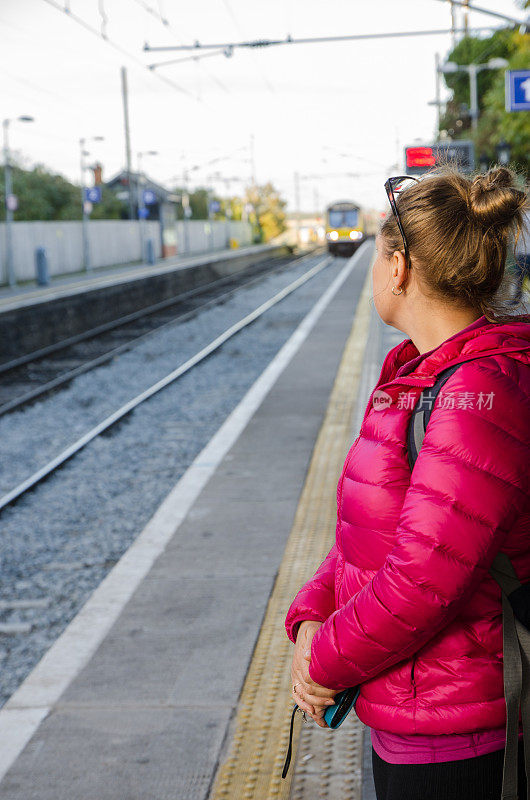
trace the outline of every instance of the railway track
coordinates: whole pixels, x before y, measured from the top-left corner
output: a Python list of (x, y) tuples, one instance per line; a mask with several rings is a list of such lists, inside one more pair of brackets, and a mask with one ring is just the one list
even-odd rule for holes
[(20, 409), (39, 398), (66, 385), (76, 377), (110, 361), (118, 355), (132, 348), (164, 327), (183, 322), (207, 307), (224, 301), (242, 288), (251, 286), (267, 275), (286, 269), (313, 254), (295, 257), (268, 259), (238, 274), (224, 277), (127, 315), (68, 339), (0, 365), (0, 416)]
[[(0, 511), (13, 503), (58, 469), (81, 450), (90, 442), (108, 430), (141, 404), (188, 372), (239, 332), (248, 326), (327, 267), (333, 260), (332, 256), (322, 255), (310, 269), (224, 331), (175, 369), (121, 406), (51, 459), (0, 498)], [(240, 283), (237, 288), (211, 299), (206, 303), (219, 302), (242, 287)], [(108, 360), (116, 355), (117, 350), (115, 346), (112, 351), (105, 353), (101, 358)], [(74, 377), (72, 370), (62, 375), (62, 383)], [(191, 311), (183, 312), (187, 314), (194, 314), (206, 306), (204, 302)], [(130, 347), (140, 339), (137, 335), (132, 342), (123, 343)], [(156, 329), (140, 335), (143, 337), (160, 329), (160, 324)], [(178, 317), (165, 324), (173, 324), (183, 318)], [(255, 275), (244, 286), (259, 279)], [(94, 358), (89, 363), (91, 369), (94, 365)]]

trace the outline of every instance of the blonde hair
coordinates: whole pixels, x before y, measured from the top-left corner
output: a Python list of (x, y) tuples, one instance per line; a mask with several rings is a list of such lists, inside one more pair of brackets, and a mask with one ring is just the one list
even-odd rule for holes
[[(523, 231), (525, 210), (528, 206), (527, 194), (518, 185), (517, 175), (505, 167), (492, 168), (487, 173), (469, 177), (448, 165), (439, 172), (427, 175), (397, 196), (397, 205), (409, 248), (412, 263), (422, 287), (428, 296), (464, 307), (473, 307), (485, 315), (490, 322), (499, 322), (508, 316), (513, 319), (514, 307), (508, 306), (515, 279), (506, 269), (508, 255), (514, 248)], [(403, 242), (395, 217), (392, 213), (383, 221), (381, 234), (388, 259), (395, 250), (403, 250)]]

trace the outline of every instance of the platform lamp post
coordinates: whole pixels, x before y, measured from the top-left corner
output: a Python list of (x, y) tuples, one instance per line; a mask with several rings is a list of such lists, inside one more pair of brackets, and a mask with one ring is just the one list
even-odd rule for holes
[(137, 199), (141, 252), (141, 259), (142, 261), (146, 260), (145, 245), (145, 233), (144, 226), (145, 218), (147, 215), (145, 205), (143, 199), (143, 187), (144, 185), (142, 169), (142, 161), (144, 156), (154, 156), (158, 155), (158, 151), (150, 150), (142, 151), (137, 153), (138, 172), (136, 185), (137, 189)]
[(468, 72), (470, 83), (470, 113), (473, 130), (477, 130), (479, 113), (478, 99), (477, 78), (478, 73), (486, 69), (503, 69), (509, 66), (508, 61), (502, 58), (494, 58), (483, 64), (477, 64), (459, 65), (452, 61), (447, 62), (439, 68), (442, 73), (447, 74), (459, 72)]
[(17, 201), (15, 196), (12, 192), (12, 182), (10, 156), (9, 141), (9, 126), (12, 121), (29, 122), (34, 122), (34, 118), (23, 114), (14, 120), (8, 119), (3, 119), (3, 139), (4, 161), (5, 188), (4, 195), (6, 222), (6, 269), (8, 282), (10, 287), (16, 287), (16, 279), (14, 265), (12, 231), (13, 214), (16, 209)]
[(86, 168), (85, 158), (91, 154), (85, 149), (87, 141), (98, 142), (104, 141), (104, 136), (94, 136), (87, 139), (83, 137), (79, 139), (80, 153), (81, 189), (82, 217), (82, 239), (83, 267), (85, 271), (89, 271), (91, 267), (88, 231), (89, 215), (92, 206), (86, 196), (85, 176)]

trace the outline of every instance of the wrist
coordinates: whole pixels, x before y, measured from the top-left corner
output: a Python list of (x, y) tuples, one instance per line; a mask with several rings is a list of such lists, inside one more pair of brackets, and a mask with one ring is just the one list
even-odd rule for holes
[(320, 627), (322, 623), (316, 621), (310, 620), (305, 620), (300, 623), (298, 633), (307, 636), (308, 632), (314, 634)]

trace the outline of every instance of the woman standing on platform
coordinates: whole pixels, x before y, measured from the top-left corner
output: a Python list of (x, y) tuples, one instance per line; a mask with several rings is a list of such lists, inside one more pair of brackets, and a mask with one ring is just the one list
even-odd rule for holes
[[(386, 394), (386, 404), (369, 401), (359, 436), (348, 453), (338, 487), (337, 540), (319, 569), (297, 595), (287, 615), (286, 629), (295, 646), (292, 669), (293, 698), (323, 728), (323, 713), (337, 691), (361, 684), (356, 713), (372, 730), (374, 780), (378, 800), (500, 800), (506, 719), (503, 685), (501, 590), (488, 572), (499, 550), (509, 555), (520, 582), (530, 581), (530, 316), (508, 316), (506, 259), (520, 230), (527, 199), (510, 170), (499, 167), (473, 179), (450, 170), (416, 179), (392, 178), (385, 184), (393, 212), (382, 224), (372, 276), (375, 308), (383, 321), (410, 336), (387, 354), (375, 389)], [(407, 429), (416, 400), (442, 370), (454, 364), (460, 365), (447, 381), (433, 409), (422, 446), (411, 474), (407, 454)], [(519, 778), (519, 797), (526, 797), (524, 765)]]

